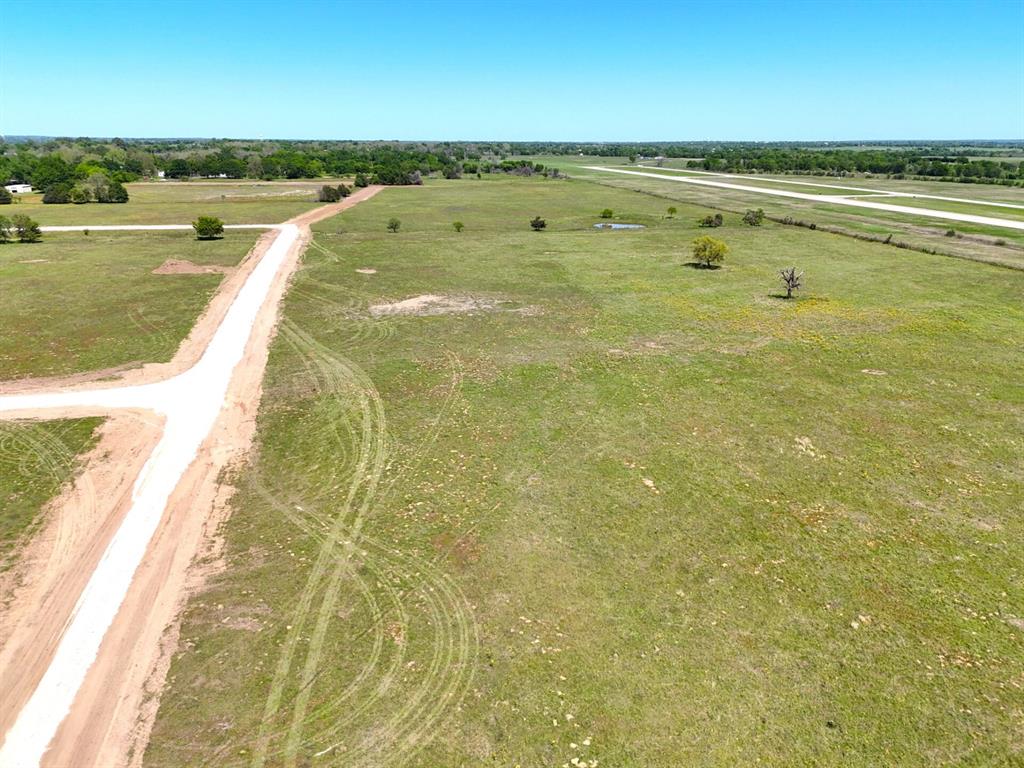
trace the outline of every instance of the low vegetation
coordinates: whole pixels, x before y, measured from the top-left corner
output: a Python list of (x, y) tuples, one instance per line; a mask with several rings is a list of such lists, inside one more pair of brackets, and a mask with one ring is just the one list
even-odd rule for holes
[(722, 213), (717, 213), (715, 214), (710, 214), (700, 219), (699, 226), (705, 228), (713, 228), (722, 227), (724, 220)]
[(336, 202), (345, 198), (351, 194), (351, 188), (344, 184), (340, 184), (335, 186), (325, 185), (320, 188), (318, 195), (318, 201), (327, 203)]
[(0, 380), (37, 376), (65, 375), (170, 360), (223, 278), (221, 274), (153, 274), (170, 256), (200, 266), (235, 267), (254, 244), (257, 234), (251, 231), (231, 231), (215, 241), (197, 241), (187, 232), (150, 232), (47, 233), (44, 240), (31, 246), (0, 245), (0, 329)]
[(742, 218), (743, 223), (749, 226), (760, 226), (764, 223), (765, 215), (763, 209), (760, 208), (756, 209), (748, 209), (744, 214)]
[(0, 215), (0, 242), (7, 242), (12, 238), (16, 238), (19, 243), (36, 243), (42, 239), (42, 232), (37, 222), (23, 214), (17, 214), (9, 218)]
[(101, 418), (31, 422), (0, 421), (0, 574), (9, 568), (22, 543), (43, 524), (46, 504), (72, 479), (79, 467), (79, 457), (93, 446), (95, 429), (99, 426)]
[[(460, 179), (421, 192), (394, 188), (318, 227), (290, 295), (270, 358), (252, 463), (237, 475), (233, 515), (225, 527), (224, 571), (190, 602), (144, 763), (155, 768), (192, 764), (198, 754), (244, 765), (300, 765), (333, 759), (364, 765), (681, 766), (757, 765), (905, 766), (1014, 764), (1023, 661), (1019, 551), (1024, 544), (1019, 468), (1022, 360), (1014, 343), (1024, 332), (1019, 306), (1024, 274), (980, 264), (906, 251), (767, 221), (755, 230), (731, 218), (719, 231), (730, 246), (729, 268), (715, 277), (679, 267), (681, 246), (699, 235), (700, 208), (680, 202), (678, 219), (665, 219), (665, 199), (576, 181), (554, 184), (532, 178)], [(814, 288), (788, 304), (765, 296), (780, 270), (794, 264), (814, 275)], [(594, 231), (592, 215), (606, 205), (647, 228), (624, 237)], [(369, 311), (425, 296), (448, 297), (440, 314), (413, 300), (401, 314)], [(543, 239), (522, 226), (537, 209), (546, 212)], [(400, 217), (409, 233), (396, 240), (379, 224)], [(451, 210), (472, 224), (473, 238), (452, 231)], [(366, 280), (352, 281), (354, 269), (388, 265)]]

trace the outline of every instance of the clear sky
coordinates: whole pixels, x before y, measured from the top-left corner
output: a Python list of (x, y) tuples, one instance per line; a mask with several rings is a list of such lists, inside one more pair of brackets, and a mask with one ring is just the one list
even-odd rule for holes
[(278, 0), (120, 3), (0, 0), (4, 31), (0, 39), (0, 133), (73, 136), (514, 140), (767, 140), (1024, 138), (1024, 0), (819, 2), (472, 2), (322, 2)]

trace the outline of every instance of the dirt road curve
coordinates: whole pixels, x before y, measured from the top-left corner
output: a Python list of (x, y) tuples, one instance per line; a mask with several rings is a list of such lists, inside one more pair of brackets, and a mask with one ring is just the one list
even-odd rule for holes
[(127, 373), (118, 381), (33, 382), (6, 388), (0, 398), (1, 418), (52, 418), (83, 415), (111, 415), (82, 475), (51, 511), (47, 525), (33, 541), (14, 574), (0, 581), (0, 597), (10, 602), (0, 623), (0, 733), (0, 767), (113, 766), (140, 763), (175, 640), (174, 620), (189, 590), (202, 577), (192, 566), (197, 554), (209, 550), (231, 490), (216, 483), (223, 469), (243, 457), (251, 442), (263, 371), (281, 297), (310, 236), (308, 226), (374, 195), (380, 188), (370, 186), (338, 204), (323, 206), (276, 227), (274, 233), (261, 239), (234, 281), (228, 280), (172, 363)]
[[(626, 170), (617, 168), (596, 166), (583, 166), (589, 170), (608, 172), (653, 178), (696, 185), (730, 189), (783, 197), (908, 214), (921, 217), (964, 222), (1024, 230), (1024, 222), (1001, 218), (933, 209), (897, 205), (847, 197), (810, 194), (786, 190), (716, 181), (704, 178), (697, 178), (686, 176), (673, 176), (663, 173)], [(984, 201), (956, 200), (960, 201), (984, 205)], [(904, 194), (886, 196), (913, 196)]]

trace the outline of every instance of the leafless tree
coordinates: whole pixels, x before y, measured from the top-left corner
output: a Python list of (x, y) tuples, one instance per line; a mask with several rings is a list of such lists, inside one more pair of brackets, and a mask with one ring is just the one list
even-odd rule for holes
[(786, 289), (786, 299), (792, 298), (793, 291), (799, 289), (802, 285), (803, 272), (797, 272), (794, 266), (789, 268), (780, 270), (780, 277)]

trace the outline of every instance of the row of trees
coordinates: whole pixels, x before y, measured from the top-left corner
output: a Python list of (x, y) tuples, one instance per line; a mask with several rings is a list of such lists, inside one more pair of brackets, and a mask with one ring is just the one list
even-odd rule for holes
[(42, 200), (43, 204), (64, 204), (68, 203), (83, 204), (92, 202), (103, 203), (127, 203), (129, 199), (128, 191), (120, 181), (112, 180), (103, 173), (98, 172), (79, 182), (63, 181), (54, 183), (45, 188)]
[(87, 139), (49, 141), (42, 144), (23, 142), (13, 144), (0, 142), (0, 179), (28, 183), (43, 191), (58, 183), (74, 185), (100, 172), (113, 182), (124, 183), (163, 173), (166, 178), (179, 179), (202, 177), (285, 179), (363, 175), (368, 183), (392, 185), (419, 184), (426, 175), (439, 175), (452, 179), (485, 173), (560, 176), (560, 172), (528, 159), (513, 159), (467, 152), (465, 146), (447, 143), (435, 145), (392, 145), (368, 142), (278, 142), (258, 144), (228, 141), (166, 142), (126, 142), (119, 140), (106, 144)]
[(939, 155), (924, 149), (821, 149), (740, 147), (714, 150), (704, 155), (702, 159), (687, 162), (688, 167), (727, 173), (789, 173), (835, 175), (841, 176), (859, 173), (881, 174), (895, 176), (918, 176), (958, 180), (1024, 180), (1024, 164), (988, 159), (974, 159), (960, 155)]

